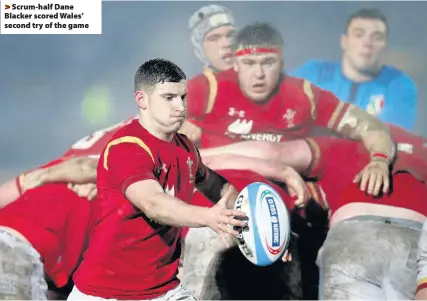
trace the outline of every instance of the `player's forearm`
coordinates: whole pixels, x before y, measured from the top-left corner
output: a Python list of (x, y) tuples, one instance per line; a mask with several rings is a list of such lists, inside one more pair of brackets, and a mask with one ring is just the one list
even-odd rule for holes
[[(205, 164), (212, 169), (218, 170), (223, 169), (242, 170), (255, 172), (267, 178), (275, 180), (280, 182), (284, 182), (287, 171), (290, 167), (276, 162), (266, 160), (262, 160), (254, 158), (238, 155), (231, 154), (221, 155), (204, 158)], [(307, 169), (308, 165), (304, 168)]]
[(92, 183), (96, 182), (96, 168), (98, 160), (93, 158), (83, 157), (75, 157), (77, 158), (72, 158), (59, 164), (46, 168), (43, 176), (44, 180), (43, 182), (45, 183), (64, 182), (78, 184), (83, 184)]
[(351, 105), (344, 115), (338, 127), (340, 133), (349, 138), (357, 140), (362, 140), (367, 150), (373, 155), (379, 153), (387, 156), (391, 161), (395, 154), (395, 146), (388, 129), (385, 124), (373, 116), (370, 115), (366, 112), (359, 108)]
[(208, 173), (206, 177), (203, 181), (199, 182), (196, 181), (196, 189), (198, 190), (207, 198), (213, 203), (215, 204), (222, 198), (229, 187), (230, 183), (226, 179), (216, 172), (211, 169), (206, 167)]
[[(277, 144), (261, 141), (249, 141), (236, 143), (220, 147), (204, 149), (200, 150), (201, 157), (209, 161), (213, 159), (216, 165), (213, 169), (219, 169), (219, 163), (222, 169), (235, 169), (247, 169), (244, 164), (250, 164), (251, 168), (248, 170), (252, 170), (258, 159), (273, 162), (276, 164), (282, 164), (282, 166), (288, 166), (293, 168), (299, 172), (305, 171), (309, 166), (312, 159), (312, 154), (310, 148), (305, 140), (300, 139), (288, 141)], [(273, 174), (277, 175), (277, 168), (273, 170), (271, 166), (267, 166), (262, 174), (266, 177), (268, 173), (273, 179)], [(226, 164), (216, 159), (221, 157), (228, 158)]]
[(204, 227), (207, 219), (206, 215), (209, 209), (204, 207), (194, 206), (185, 203), (180, 200), (165, 193), (160, 193), (153, 195), (148, 199), (146, 199), (142, 202), (133, 203), (151, 219), (163, 224), (180, 227), (189, 227), (191, 228)]
[(375, 156), (378, 154), (382, 155), (383, 154), (387, 156), (387, 161), (390, 162), (392, 161), (396, 153), (395, 145), (391, 138), (390, 133), (383, 131), (368, 131), (361, 135), (361, 139), (366, 149), (370, 152), (371, 156)]
[(208, 148), (199, 150), (202, 157), (222, 155), (235, 155), (268, 160), (266, 159), (278, 158), (280, 150), (280, 145), (262, 141), (244, 141), (218, 147)]

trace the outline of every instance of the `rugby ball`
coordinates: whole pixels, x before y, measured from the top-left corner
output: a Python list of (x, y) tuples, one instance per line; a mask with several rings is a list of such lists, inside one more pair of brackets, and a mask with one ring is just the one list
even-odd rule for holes
[(267, 266), (272, 264), (280, 258), (286, 250), (288, 246), (291, 234), (289, 213), (281, 197), (274, 188), (264, 183), (258, 182), (254, 182), (245, 187), (239, 194), (235, 204), (234, 209), (243, 211), (246, 215), (248, 219), (248, 226), (244, 228), (236, 227), (234, 228), (240, 232), (236, 238), (239, 248), (242, 253), (249, 261), (258, 266)]

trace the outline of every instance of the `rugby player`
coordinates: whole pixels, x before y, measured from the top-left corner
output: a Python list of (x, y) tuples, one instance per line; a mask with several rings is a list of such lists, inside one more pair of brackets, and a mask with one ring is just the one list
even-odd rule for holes
[(323, 300), (363, 299), (376, 300), (406, 300), (415, 298), (417, 271), (417, 247), (422, 225), (427, 215), (427, 190), (425, 185), (426, 175), (418, 173), (420, 158), (400, 151), (392, 169), (392, 184), (389, 193), (374, 197), (363, 192), (354, 183), (348, 184), (353, 180), (358, 168), (369, 160), (369, 153), (356, 142), (340, 140), (332, 144), (329, 140), (319, 147), (321, 155), (317, 169), (321, 174), (319, 183), (325, 192), (331, 217), (329, 233), (318, 257), (321, 278), (319, 298)]
[[(188, 24), (192, 43), (197, 56), (205, 66), (203, 73), (208, 74), (228, 69), (232, 66), (231, 55), (231, 40), (235, 30), (235, 20), (231, 11), (225, 7), (220, 5), (208, 5), (202, 7), (194, 13), (189, 19)], [(40, 170), (35, 169), (33, 173), (26, 172), (12, 180), (5, 183), (0, 186), (0, 206), (2, 207), (19, 197), (23, 190), (36, 187), (45, 183), (58, 182), (62, 181), (61, 177), (56, 177), (56, 175), (48, 174), (48, 170)], [(115, 131), (132, 120), (135, 116), (124, 121), (107, 128), (102, 129), (80, 139), (64, 154), (63, 158), (84, 155), (89, 155), (95, 158), (101, 153), (102, 149)], [(74, 188), (76, 192), (93, 197), (94, 186), (90, 184), (84, 185), (72, 185), (78, 184), (71, 180), (70, 188)], [(85, 168), (84, 162), (80, 161), (72, 161), (69, 166), (61, 166), (67, 168)]]
[[(42, 300), (47, 300), (47, 287), (45, 276), (53, 282), (57, 288), (65, 287), (78, 264), (83, 251), (86, 240), (86, 232), (89, 225), (90, 215), (89, 201), (85, 198), (80, 197), (64, 184), (59, 183), (45, 185), (36, 189), (30, 189), (24, 193), (16, 200), (0, 210), (0, 246), (1, 276), (0, 295), (1, 299)], [(61, 164), (60, 159), (50, 163), (42, 168), (51, 169), (55, 173), (55, 167)], [(83, 171), (82, 178), (76, 177), (76, 173), (72, 173), (72, 177), (77, 180), (86, 180), (87, 176)]]
[(188, 26), (190, 31), (191, 41), (193, 45), (196, 56), (201, 60), (205, 67), (205, 72), (211, 71), (216, 72), (226, 70), (232, 67), (232, 60), (231, 45), (232, 39), (235, 29), (235, 19), (231, 11), (223, 5), (208, 5), (202, 7), (192, 14), (189, 19)]
[[(176, 276), (180, 254), (181, 227), (209, 227), (219, 234), (225, 241), (225, 234), (238, 235), (228, 224), (242, 227), (247, 223), (232, 217), (245, 217), (243, 212), (232, 209), (238, 193), (233, 186), (221, 176), (203, 165), (196, 147), (183, 135), (177, 133), (185, 119), (187, 87), (185, 73), (172, 62), (160, 59), (155, 59), (146, 62), (140, 66), (135, 76), (135, 101), (139, 108), (139, 119), (133, 121), (116, 132), (106, 146), (101, 155), (97, 170), (98, 197), (92, 202), (93, 212), (90, 234), (90, 243), (83, 260), (73, 277), (75, 285), (68, 299), (72, 300), (91, 299), (126, 299), (130, 300), (151, 299), (174, 300), (194, 300), (193, 296), (179, 282)], [(195, 187), (216, 204), (211, 208), (188, 205)]]

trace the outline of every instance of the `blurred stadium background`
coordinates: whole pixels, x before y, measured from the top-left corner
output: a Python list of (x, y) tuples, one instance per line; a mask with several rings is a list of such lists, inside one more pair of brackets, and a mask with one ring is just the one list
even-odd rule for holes
[[(187, 28), (187, 20), (192, 13), (207, 2), (117, 2), (103, 2), (103, 35), (30, 35), (0, 36), (0, 89), (1, 93), (0, 110), (0, 182), (10, 178), (22, 171), (39, 165), (59, 156), (76, 140), (96, 130), (124, 119), (136, 113), (133, 101), (133, 75), (140, 63), (152, 57), (161, 57), (173, 60), (183, 67), (190, 77), (200, 72), (202, 67), (193, 52)], [(386, 57), (387, 63), (398, 67), (410, 74), (416, 82), (419, 90), (417, 133), (427, 136), (427, 71), (427, 2), (264, 2), (220, 2), (232, 10), (240, 26), (255, 21), (268, 21), (282, 30), (286, 40), (286, 68), (291, 70), (310, 58), (329, 59), (340, 59), (339, 38), (349, 14), (362, 7), (377, 7), (387, 16), (390, 27), (389, 49)]]

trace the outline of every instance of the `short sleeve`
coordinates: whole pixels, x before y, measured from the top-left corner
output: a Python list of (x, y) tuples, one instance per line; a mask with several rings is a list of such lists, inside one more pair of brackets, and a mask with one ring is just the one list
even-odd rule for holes
[(206, 179), (209, 173), (209, 169), (202, 161), (199, 151), (196, 146), (194, 146), (197, 154), (197, 162), (198, 162), (195, 181), (196, 184), (201, 183)]
[[(337, 98), (332, 92), (325, 90), (311, 84), (310, 83), (310, 87), (304, 89), (311, 91), (314, 101), (316, 107), (316, 111), (315, 122), (317, 126), (330, 129), (336, 132), (341, 120), (350, 105), (346, 103)], [(307, 86), (309, 84), (304, 84)]]
[(103, 155), (103, 167), (109, 174), (109, 178), (120, 187), (122, 193), (125, 193), (128, 187), (134, 183), (141, 181), (150, 179), (157, 180), (154, 173), (154, 158), (150, 149), (141, 139), (134, 137), (122, 137), (109, 143), (106, 148)]

